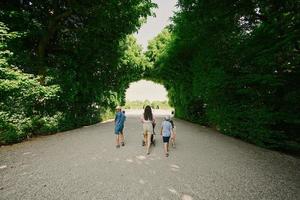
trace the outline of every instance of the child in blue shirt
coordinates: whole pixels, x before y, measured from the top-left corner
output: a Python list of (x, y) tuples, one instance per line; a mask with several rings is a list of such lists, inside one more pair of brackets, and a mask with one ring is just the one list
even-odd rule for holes
[(166, 116), (164, 121), (162, 123), (161, 127), (161, 131), (160, 135), (161, 134), (163, 138), (164, 148), (165, 156), (168, 157), (169, 155), (169, 142), (171, 135), (172, 133), (173, 135), (173, 129), (172, 125), (170, 121), (170, 116)]
[(120, 139), (123, 147), (124, 145), (124, 138), (122, 137), (123, 135), (122, 136), (124, 125), (125, 119), (126, 119), (124, 114), (121, 112), (121, 108), (119, 105), (116, 109), (117, 112), (115, 118), (115, 126), (116, 142), (116, 147), (119, 148), (120, 146)]

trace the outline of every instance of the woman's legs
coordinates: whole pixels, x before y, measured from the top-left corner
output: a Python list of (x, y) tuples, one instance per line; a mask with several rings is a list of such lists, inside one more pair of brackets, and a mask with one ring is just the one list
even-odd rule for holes
[(143, 142), (142, 146), (146, 146), (147, 144), (147, 125), (145, 124), (143, 124)]
[(147, 132), (144, 132), (143, 136), (144, 136), (143, 142), (144, 140), (144, 145), (143, 145), (144, 147), (147, 143)]
[(150, 154), (150, 150), (151, 140), (151, 135), (153, 134), (148, 131), (147, 134), (147, 144), (146, 142), (147, 148), (147, 154)]

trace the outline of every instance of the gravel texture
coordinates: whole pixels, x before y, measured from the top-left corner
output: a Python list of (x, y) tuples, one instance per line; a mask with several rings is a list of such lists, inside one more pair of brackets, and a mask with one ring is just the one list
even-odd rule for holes
[[(75, 199), (89, 200), (94, 199), (141, 199), (162, 200), (166, 199), (199, 200), (219, 200), (245, 200), (249, 199), (258, 200), (300, 200), (300, 159), (273, 151), (263, 149), (230, 137), (225, 136), (213, 130), (181, 120), (175, 120), (177, 132), (177, 144), (176, 149), (171, 149), (169, 158), (164, 156), (163, 151), (162, 139), (158, 134), (156, 138), (157, 145), (151, 148), (151, 154), (146, 156), (146, 150), (141, 146), (142, 128), (137, 116), (129, 116), (125, 126), (126, 146), (119, 149), (115, 149), (113, 129), (113, 122), (102, 123), (49, 136), (38, 137), (22, 143), (0, 148), (0, 199), (14, 200)], [(158, 128), (163, 118), (159, 118)]]

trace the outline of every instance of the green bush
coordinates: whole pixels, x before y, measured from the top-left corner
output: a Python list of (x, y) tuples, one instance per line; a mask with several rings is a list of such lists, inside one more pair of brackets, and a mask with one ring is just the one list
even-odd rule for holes
[(23, 131), (22, 132), (21, 127), (14, 123), (10, 122), (8, 122), (9, 115), (8, 114), (4, 112), (0, 112), (0, 144), (10, 144), (18, 142), (24, 139), (25, 135)]
[(49, 86), (42, 86), (34, 76), (20, 72), (20, 70), (9, 68), (0, 67), (0, 109), (1, 107), (0, 118), (1, 143), (11, 143), (20, 141), (32, 134), (39, 133), (46, 133), (58, 131), (58, 123), (60, 116), (58, 115), (53, 115), (46, 117), (48, 113), (53, 113), (47, 109), (51, 106), (47, 106), (56, 100), (57, 102), (60, 91), (59, 86), (55, 85)]

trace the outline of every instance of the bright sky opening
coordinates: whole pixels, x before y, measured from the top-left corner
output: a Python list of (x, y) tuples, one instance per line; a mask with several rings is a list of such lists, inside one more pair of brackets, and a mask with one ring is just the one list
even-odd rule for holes
[(132, 101), (136, 100), (145, 101), (143, 100), (155, 101), (153, 100), (163, 101), (168, 100), (167, 96), (167, 92), (163, 85), (158, 84), (151, 81), (141, 80), (140, 81), (131, 83), (129, 87), (126, 92), (126, 100)]
[(152, 2), (156, 3), (159, 7), (153, 11), (156, 13), (156, 17), (148, 17), (146, 22), (135, 35), (137, 39), (137, 42), (142, 45), (143, 49), (146, 50), (148, 45), (148, 41), (152, 39), (160, 33), (163, 29), (165, 27), (171, 23), (171, 22), (170, 18), (175, 14), (173, 13), (177, 10), (176, 3), (177, 5), (177, 0), (153, 0)]
[[(173, 13), (177, 10), (176, 6), (177, 0), (153, 0), (153, 2), (157, 4), (159, 8), (155, 9), (156, 17), (148, 17), (147, 21), (140, 29), (135, 35), (138, 43), (142, 45), (144, 51), (146, 51), (148, 45), (148, 41), (152, 39), (160, 33), (165, 27), (171, 23), (170, 18), (175, 14)], [(164, 86), (155, 83), (150, 81), (141, 80), (137, 82), (131, 83), (129, 87), (126, 92), (126, 100), (132, 101), (135, 100), (142, 100), (140, 101), (148, 100), (152, 101), (156, 100), (163, 101), (168, 100), (167, 96), (167, 92)]]

